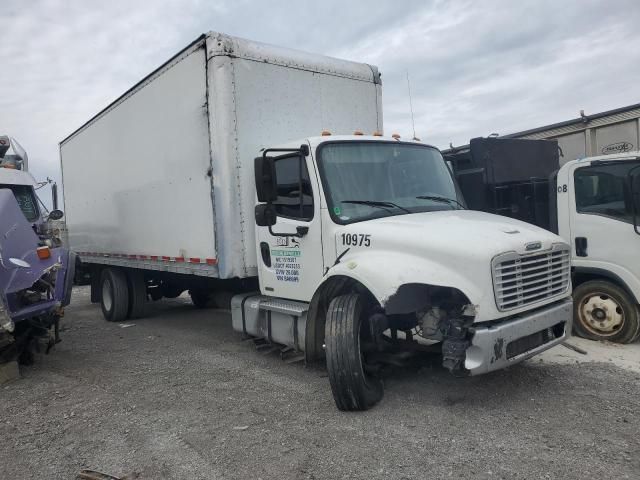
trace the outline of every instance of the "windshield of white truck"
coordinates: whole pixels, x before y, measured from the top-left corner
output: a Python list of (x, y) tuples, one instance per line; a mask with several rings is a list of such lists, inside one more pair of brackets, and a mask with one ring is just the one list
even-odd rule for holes
[(327, 201), (332, 217), (337, 223), (346, 224), (380, 217), (432, 211), (458, 209), (462, 207), (452, 175), (438, 150), (432, 147), (394, 142), (350, 142), (326, 143), (319, 148), (319, 165)]
[(39, 217), (39, 212), (34, 192), (30, 186), (24, 185), (12, 185), (0, 184), (0, 189), (11, 189), (21, 210), (29, 222), (35, 222)]

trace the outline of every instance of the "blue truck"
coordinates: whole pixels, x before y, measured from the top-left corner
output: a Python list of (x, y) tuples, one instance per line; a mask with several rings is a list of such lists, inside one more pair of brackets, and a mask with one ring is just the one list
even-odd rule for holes
[(28, 158), (26, 152), (14, 138), (0, 135), (0, 365), (17, 361), (24, 364), (32, 363), (36, 354), (48, 352), (59, 339), (59, 322), (64, 313), (64, 308), (70, 301), (75, 262), (74, 255), (64, 247), (53, 222), (62, 218), (63, 213), (55, 208), (49, 212), (35, 194), (38, 184), (28, 170)]

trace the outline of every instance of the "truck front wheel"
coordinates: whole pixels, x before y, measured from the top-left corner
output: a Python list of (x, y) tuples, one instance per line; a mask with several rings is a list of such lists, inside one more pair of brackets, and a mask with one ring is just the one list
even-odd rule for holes
[(366, 322), (367, 309), (365, 301), (360, 294), (353, 293), (335, 297), (328, 306), (325, 330), (326, 363), (333, 395), (337, 408), (343, 411), (360, 411), (369, 409), (382, 399), (383, 393), (383, 387), (381, 379), (366, 373), (364, 367), (364, 359), (362, 351), (362, 343), (367, 341), (368, 329), (362, 327)]
[(635, 340), (640, 332), (640, 320), (636, 304), (623, 289), (608, 281), (596, 280), (583, 283), (576, 287), (573, 292), (574, 304), (574, 332), (579, 336), (593, 340), (606, 340), (618, 343), (629, 343)]
[(115, 322), (119, 322), (124, 321), (127, 317), (129, 306), (129, 295), (126, 275), (121, 269), (107, 268), (102, 271), (100, 279), (101, 305), (104, 318), (108, 321)]

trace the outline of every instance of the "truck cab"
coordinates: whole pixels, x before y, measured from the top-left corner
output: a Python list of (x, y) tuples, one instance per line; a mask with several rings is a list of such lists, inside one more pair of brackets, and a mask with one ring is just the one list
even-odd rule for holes
[(620, 154), (606, 155), (569, 161), (561, 167), (553, 177), (553, 189), (557, 207), (557, 218), (552, 220), (559, 234), (571, 244), (574, 282), (574, 328), (579, 335), (587, 338), (625, 343), (632, 342), (640, 336), (640, 320), (638, 314), (638, 305), (640, 301), (640, 264), (635, 260), (640, 249), (640, 151)]
[(63, 314), (63, 309), (70, 301), (75, 256), (62, 247), (62, 242), (55, 234), (49, 221), (62, 218), (62, 211), (56, 210), (47, 213), (39, 203), (36, 194), (37, 182), (27, 170), (27, 154), (17, 141), (7, 136), (0, 136), (0, 224), (4, 227), (0, 239), (0, 364), (18, 359), (24, 363), (30, 363), (35, 352), (42, 351), (41, 344), (48, 350), (58, 339), (58, 323)]
[(417, 352), (441, 352), (443, 365), (456, 375), (477, 375), (518, 363), (565, 340), (571, 329), (570, 246), (554, 233), (521, 221), (466, 209), (454, 178), (437, 148), (419, 142), (363, 135), (323, 135), (263, 150), (255, 160), (256, 191), (255, 230), (260, 294), (238, 294), (232, 301), (233, 328), (267, 343), (283, 345), (283, 352), (301, 353), (308, 362), (325, 358), (337, 407), (343, 410), (363, 410), (375, 404), (383, 394), (379, 373), (385, 364), (399, 364)]

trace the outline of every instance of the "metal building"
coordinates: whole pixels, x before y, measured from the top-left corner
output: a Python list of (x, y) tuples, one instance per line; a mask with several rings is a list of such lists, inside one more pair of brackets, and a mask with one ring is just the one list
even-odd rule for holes
[(562, 151), (560, 161), (561, 165), (570, 160), (583, 157), (626, 152), (640, 149), (640, 103), (591, 115), (585, 115), (583, 111), (580, 112), (581, 116), (575, 119), (502, 136), (499, 138), (546, 139), (556, 139)]

